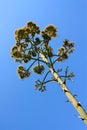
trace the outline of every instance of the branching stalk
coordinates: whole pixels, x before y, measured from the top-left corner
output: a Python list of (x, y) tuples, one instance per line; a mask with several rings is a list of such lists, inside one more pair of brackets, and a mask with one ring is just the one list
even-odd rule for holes
[[(66, 96), (67, 96), (69, 103), (70, 101), (79, 114), (81, 119), (87, 124), (87, 114), (85, 110), (82, 106), (80, 102), (76, 99), (75, 95), (73, 95), (67, 87), (66, 82), (67, 78), (68, 80), (71, 79), (74, 75), (74, 73), (73, 72), (69, 74), (68, 73), (68, 66), (65, 71), (65, 75), (60, 75), (61, 69), (57, 71), (55, 69), (54, 64), (57, 63), (61, 62), (67, 59), (68, 59), (70, 53), (71, 54), (73, 52), (74, 48), (74, 43), (66, 39), (63, 41), (63, 45), (59, 48), (57, 54), (53, 54), (52, 47), (48, 44), (51, 39), (57, 36), (57, 29), (54, 25), (50, 25), (46, 26), (44, 30), (40, 30), (36, 23), (35, 23), (31, 21), (27, 22), (26, 26), (22, 28), (16, 30), (15, 33), (16, 45), (14, 45), (11, 51), (11, 56), (16, 60), (14, 61), (27, 63), (31, 61), (31, 60), (33, 61), (30, 65), (27, 70), (26, 70), (24, 66), (20, 65), (17, 69), (18, 74), (21, 79), (22, 79), (26, 78), (30, 76), (30, 70), (32, 66), (33, 68), (34, 73), (39, 74), (39, 75), (43, 73), (45, 69), (45, 67), (46, 64), (48, 68), (48, 70), (46, 73), (44, 79), (43, 77), (43, 81), (37, 80), (35, 86), (35, 88), (42, 92), (46, 90), (46, 88), (45, 84), (49, 82), (54, 81), (58, 82), (58, 83)], [(53, 77), (52, 79), (46, 80), (47, 77), (49, 73), (51, 73)], [(34, 66), (34, 62), (35, 64), (37, 61), (38, 65)], [(25, 42), (20, 42), (23, 40)], [(45, 65), (41, 64), (43, 62)], [(63, 78), (64, 80), (64, 81), (62, 80)], [(28, 45), (29, 42), (29, 47)]]
[(55, 79), (52, 79), (45, 81), (44, 84), (55, 81), (58, 81)]
[[(81, 119), (87, 124), (87, 114), (85, 110), (80, 103), (81, 102), (78, 102), (74, 95), (73, 95), (67, 87), (63, 82), (60, 77), (57, 73), (53, 67), (54, 66), (50, 66), (50, 68), (49, 68), (55, 79), (58, 83), (63, 91), (67, 97), (70, 103), (71, 101), (72, 104), (79, 114)], [(41, 56), (46, 63), (49, 64), (48, 60), (47, 59), (44, 55), (40, 53)]]
[(29, 66), (27, 70), (28, 70), (33, 66), (36, 61), (37, 60), (33, 61), (33, 63)]
[(44, 77), (43, 82), (44, 82), (47, 76), (50, 72), (49, 70)]

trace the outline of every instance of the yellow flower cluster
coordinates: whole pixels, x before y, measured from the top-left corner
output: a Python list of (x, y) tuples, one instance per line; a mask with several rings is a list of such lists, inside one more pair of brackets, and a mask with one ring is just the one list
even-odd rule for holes
[(30, 21), (26, 23), (28, 24), (26, 26), (29, 30), (31, 34), (39, 34), (40, 32), (39, 26), (35, 25), (37, 24), (31, 21)]
[[(13, 46), (13, 47), (11, 51), (11, 56), (16, 60), (14, 61), (18, 61), (22, 62), (22, 61), (26, 63), (30, 60), (31, 60), (31, 56), (28, 52), (28, 54), (25, 53), (26, 47), (27, 49), (27, 44), (22, 44), (18, 46), (17, 45)], [(34, 55), (34, 54), (33, 53), (33, 55)]]
[(58, 57), (59, 55), (58, 60), (59, 62), (64, 60), (67, 59), (68, 59), (69, 54), (73, 52), (74, 48), (74, 43), (69, 41), (66, 39), (63, 41), (63, 45), (60, 49), (59, 47), (58, 53)]
[(47, 26), (46, 26), (44, 30), (47, 35), (51, 37), (56, 37), (57, 33), (57, 28), (53, 25), (49, 25)]
[(15, 58), (20, 58), (24, 55), (23, 51), (21, 54), (20, 47), (21, 46), (16, 46), (16, 45), (12, 48), (11, 52), (11, 56)]
[(15, 31), (15, 38), (17, 42), (20, 42), (20, 40), (25, 39), (27, 39), (29, 34), (29, 29), (26, 27), (22, 27), (24, 28), (18, 29)]
[(44, 70), (45, 69), (43, 65), (41, 64), (39, 65), (37, 65), (33, 67), (33, 71), (38, 74), (42, 74), (42, 73)]
[(21, 79), (23, 79), (30, 76), (30, 72), (27, 70), (22, 66), (18, 66), (17, 71), (18, 74)]
[(28, 22), (27, 22), (26, 26), (22, 27), (21, 29), (17, 29), (15, 32), (15, 38), (17, 42), (21, 42), (19, 41), (25, 39), (25, 41), (29, 42), (28, 39), (29, 34), (33, 35), (41, 33), (40, 32), (39, 28), (34, 22), (30, 21)]

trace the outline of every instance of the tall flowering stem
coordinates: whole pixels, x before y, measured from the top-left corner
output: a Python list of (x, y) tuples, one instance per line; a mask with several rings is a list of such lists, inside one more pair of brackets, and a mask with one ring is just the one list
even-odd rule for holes
[[(70, 54), (73, 52), (74, 48), (74, 43), (66, 39), (64, 40), (62, 46), (59, 48), (57, 53), (55, 54), (54, 55), (53, 49), (50, 45), (50, 41), (55, 37), (57, 36), (57, 28), (53, 25), (52, 24), (47, 26), (42, 30), (41, 31), (38, 25), (37, 27), (37, 24), (31, 21), (29, 21), (24, 27), (20, 28), (15, 31), (15, 36), (16, 44), (12, 47), (11, 52), (11, 57), (14, 58), (15, 61), (20, 63), (20, 64), (17, 69), (18, 76), (23, 80), (24, 79), (30, 77), (31, 73), (31, 67), (33, 71), (33, 72), (39, 75), (43, 75), (39, 78), (43, 77), (43, 79), (41, 81), (40, 79), (36, 80), (35, 85), (35, 89), (37, 89), (42, 92), (46, 91), (46, 84), (53, 81), (58, 83), (61, 88), (66, 96), (67, 96), (69, 103), (70, 101), (79, 114), (81, 119), (87, 124), (87, 114), (85, 110), (82, 106), (80, 102), (78, 102), (75, 96), (76, 95), (73, 95), (67, 87), (66, 82), (67, 80), (71, 80), (74, 76), (74, 73), (68, 71), (68, 67), (66, 67), (66, 69), (63, 75), (63, 69), (59, 68), (58, 67), (56, 71), (55, 65), (68, 59)], [(24, 66), (26, 66), (26, 64), (28, 64), (28, 68)], [(48, 67), (48, 71), (47, 69)]]
[[(79, 114), (81, 119), (87, 124), (87, 114), (85, 110), (82, 106), (80, 102), (79, 103), (73, 94), (72, 94), (65, 84), (61, 79), (57, 72), (55, 70), (52, 66), (50, 66), (50, 70), (56, 80), (65, 94), (69, 100), (69, 103), (70, 101), (75, 108)], [(41, 54), (41, 56), (46, 63), (48, 64), (48, 60), (45, 58), (43, 54)]]

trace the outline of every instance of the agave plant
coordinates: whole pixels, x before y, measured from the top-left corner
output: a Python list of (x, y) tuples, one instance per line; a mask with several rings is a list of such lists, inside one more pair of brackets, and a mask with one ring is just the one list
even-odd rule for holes
[[(87, 124), (87, 114), (83, 107), (82, 107), (81, 103), (77, 101), (76, 97), (70, 91), (67, 87), (66, 81), (69, 80), (74, 77), (74, 73), (73, 72), (69, 72), (69, 68), (67, 65), (64, 71), (60, 68), (55, 69), (55, 64), (59, 64), (59, 62), (62, 62), (68, 59), (70, 54), (74, 51), (74, 43), (70, 41), (67, 39), (64, 40), (62, 45), (58, 50), (56, 54), (54, 53), (53, 49), (50, 45), (50, 41), (55, 37), (57, 36), (57, 31), (58, 33), (56, 26), (52, 25), (53, 24), (46, 26), (42, 31), (37, 24), (31, 21), (29, 21), (24, 27), (20, 28), (15, 31), (15, 38), (16, 42), (14, 46), (13, 46), (11, 50), (11, 55), (13, 59), (17, 62), (23, 63), (23, 65), (18, 66), (17, 71), (18, 74), (21, 79), (27, 78), (31, 76), (30, 75), (31, 72), (33, 70), (34, 73), (41, 75), (42, 75), (43, 73), (44, 77), (40, 82), (40, 79), (37, 79), (36, 83), (35, 81), (35, 89), (37, 89), (42, 92), (46, 91), (46, 84), (53, 81), (58, 83), (64, 93), (68, 98), (68, 101), (72, 103), (72, 104), (75, 108), (79, 114), (81, 119)], [(25, 63), (29, 64), (28, 68), (24, 67), (24, 63), (27, 64)], [(50, 79), (47, 78), (47, 77), (50, 73), (51, 75)], [(33, 69), (31, 70), (31, 67)]]

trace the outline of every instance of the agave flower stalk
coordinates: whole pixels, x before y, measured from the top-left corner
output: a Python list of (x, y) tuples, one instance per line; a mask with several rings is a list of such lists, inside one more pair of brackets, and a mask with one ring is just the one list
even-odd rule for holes
[[(73, 52), (74, 48), (74, 43), (66, 39), (63, 41), (63, 45), (59, 48), (57, 54), (54, 54), (53, 49), (50, 45), (49, 47), (49, 42), (55, 37), (57, 36), (57, 30), (55, 26), (54, 25), (50, 25), (46, 26), (44, 30), (40, 30), (40, 29), (37, 25), (37, 24), (31, 21), (29, 21), (25, 26), (15, 31), (15, 37), (16, 43), (11, 50), (11, 54), (12, 58), (14, 58), (16, 62), (24, 63), (26, 64), (30, 63), (28, 68), (27, 69), (22, 65), (18, 66), (17, 71), (18, 74), (21, 79), (27, 78), (30, 77), (30, 69), (32, 68), (34, 73), (41, 75), (45, 70), (46, 65), (48, 68), (48, 70), (46, 72), (42, 81), (38, 80), (35, 83), (35, 89), (37, 89), (42, 92), (45, 91), (46, 91), (46, 84), (53, 81), (57, 82), (66, 96), (67, 96), (69, 103), (70, 101), (79, 114), (81, 119), (83, 120), (86, 125), (87, 123), (87, 114), (85, 110), (81, 104), (72, 93), (71, 93), (66, 84), (66, 80), (68, 79), (69, 80), (74, 76), (73, 72), (69, 74), (68, 73), (68, 67), (66, 68), (65, 73), (64, 75), (60, 75), (60, 72), (63, 70), (59, 68), (58, 69), (57, 71), (54, 65), (57, 63), (62, 62), (68, 59), (69, 55)], [(51, 79), (46, 80), (49, 74), (53, 75), (52, 76)], [(32, 62), (32, 63), (29, 62), (33, 61)]]
[[(64, 93), (67, 97), (70, 103), (71, 101), (72, 104), (79, 114), (81, 119), (87, 124), (87, 114), (85, 110), (82, 106), (80, 102), (78, 101), (77, 100), (75, 97), (70, 91), (67, 87), (65, 83), (63, 82), (58, 74), (53, 67), (54, 66), (49, 66), (49, 68), (54, 77), (60, 86)], [(48, 64), (49, 64), (49, 63), (46, 57), (42, 54), (40, 54), (44, 61)]]

